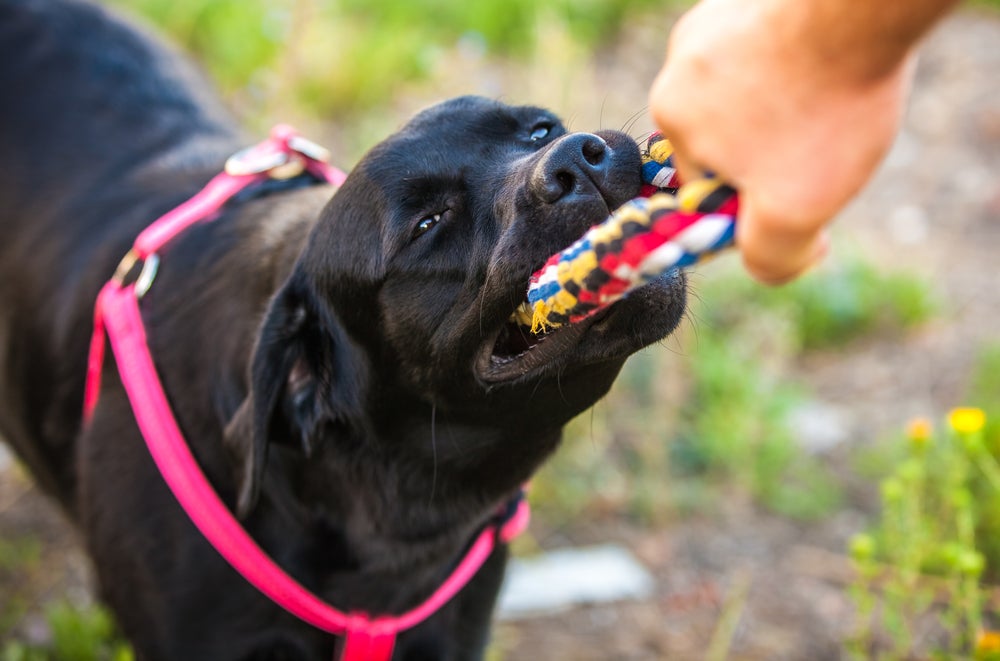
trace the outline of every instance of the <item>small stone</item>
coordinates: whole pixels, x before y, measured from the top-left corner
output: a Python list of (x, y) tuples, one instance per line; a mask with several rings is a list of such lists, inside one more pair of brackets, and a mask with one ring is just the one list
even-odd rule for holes
[(0, 439), (0, 473), (4, 473), (13, 467), (14, 461), (13, 454), (12, 452), (2, 439)]
[(898, 135), (884, 162), (883, 168), (887, 170), (898, 169), (904, 169), (912, 167), (918, 160), (920, 151), (918, 143), (914, 136), (906, 130), (902, 130)]
[(841, 409), (819, 402), (809, 402), (790, 412), (786, 421), (789, 429), (795, 439), (806, 451), (816, 454), (826, 452), (848, 440), (850, 435), (850, 427), (846, 415)]
[(645, 598), (653, 594), (654, 580), (647, 570), (624, 548), (615, 544), (586, 548), (555, 550), (529, 559), (514, 559), (508, 568), (506, 579), (499, 598), (500, 619), (512, 619), (559, 612), (578, 605)]
[(889, 232), (895, 242), (901, 245), (915, 245), (924, 243), (927, 239), (929, 234), (929, 220), (927, 212), (921, 207), (916, 205), (906, 205), (894, 209), (888, 218)]

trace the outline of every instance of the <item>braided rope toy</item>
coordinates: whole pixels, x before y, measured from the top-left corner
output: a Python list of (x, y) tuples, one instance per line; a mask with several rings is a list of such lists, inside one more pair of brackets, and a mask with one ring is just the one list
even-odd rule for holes
[(673, 148), (669, 141), (657, 134), (650, 138), (642, 157), (642, 177), (644, 185), (639, 197), (620, 207), (604, 222), (593, 227), (571, 246), (553, 256), (530, 279), (527, 305), (521, 307), (515, 315), (518, 321), (536, 333), (582, 320), (625, 296), (631, 291), (675, 269), (691, 265), (733, 244), (739, 197), (734, 189), (714, 179), (700, 179), (680, 185), (673, 163)]

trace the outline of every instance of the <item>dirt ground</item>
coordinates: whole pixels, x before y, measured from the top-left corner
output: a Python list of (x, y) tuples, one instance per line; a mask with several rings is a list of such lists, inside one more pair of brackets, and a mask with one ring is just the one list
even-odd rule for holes
[[(951, 18), (932, 35), (924, 50), (905, 130), (878, 177), (839, 220), (838, 243), (889, 266), (911, 270), (930, 278), (944, 303), (944, 313), (911, 335), (873, 338), (835, 352), (808, 355), (796, 365), (797, 377), (810, 386), (821, 406), (836, 411), (852, 445), (871, 443), (916, 415), (937, 416), (960, 402), (977, 350), (989, 341), (1000, 341), (1000, 111), (1000, 21), (995, 14), (969, 10)], [(555, 616), (499, 624), (495, 634), (504, 658), (586, 661), (592, 659), (704, 659), (714, 637), (731, 641), (730, 660), (817, 660), (846, 658), (841, 644), (853, 621), (844, 589), (848, 571), (843, 551), (847, 537), (863, 528), (872, 503), (861, 489), (836, 516), (806, 527), (762, 512), (736, 498), (710, 517), (675, 522), (657, 531), (620, 524), (577, 522), (558, 532), (560, 542), (587, 543), (617, 541), (632, 549), (657, 578), (656, 594), (645, 602), (586, 607)], [(0, 535), (9, 540), (32, 537), (42, 541), (29, 571), (0, 574), (0, 595), (17, 586), (33, 586), (28, 611), (19, 628), (28, 639), (45, 635), (37, 607), (48, 599), (67, 594), (86, 599), (88, 570), (69, 529), (9, 460), (0, 458)], [(616, 89), (616, 98), (645, 99), (643, 81), (649, 81), (661, 50), (666, 27), (646, 24), (626, 43), (595, 59), (593, 69), (566, 83)], [(593, 118), (628, 116), (607, 99), (572, 123), (580, 128)], [(509, 73), (497, 72), (497, 80), (481, 79), (479, 91), (487, 93)], [(844, 445), (827, 452), (830, 463), (843, 463)], [(541, 80), (536, 85), (543, 104), (549, 90)], [(446, 94), (452, 90), (444, 83), (429, 93)], [(541, 544), (554, 543), (539, 530)]]

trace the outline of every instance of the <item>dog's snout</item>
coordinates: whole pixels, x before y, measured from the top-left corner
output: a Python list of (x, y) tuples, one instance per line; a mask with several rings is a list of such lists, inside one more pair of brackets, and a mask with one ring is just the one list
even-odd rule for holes
[(610, 166), (610, 158), (608, 145), (601, 137), (592, 134), (576, 133), (565, 137), (555, 143), (543, 157), (536, 167), (533, 178), (534, 193), (545, 203), (554, 203), (574, 195), (600, 195), (600, 189)]

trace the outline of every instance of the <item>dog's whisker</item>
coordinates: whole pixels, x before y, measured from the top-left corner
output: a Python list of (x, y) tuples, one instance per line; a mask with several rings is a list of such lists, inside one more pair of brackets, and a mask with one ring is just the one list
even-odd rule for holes
[(432, 504), (435, 496), (438, 465), (436, 427), (436, 414), (437, 406), (436, 403), (431, 406), (430, 435), (432, 454), (432, 479), (431, 483), (430, 496), (428, 500), (428, 504)]
[(630, 134), (632, 129), (634, 125), (638, 120), (638, 111), (631, 114), (619, 128), (622, 132)]
[(633, 113), (626, 121), (620, 130), (624, 133), (630, 133), (635, 124), (645, 115), (648, 109), (648, 105), (646, 105)]
[[(486, 332), (484, 325), (484, 320), (486, 300), (486, 295), (481, 295), (479, 302), (479, 330), (480, 336), (485, 336)], [(494, 272), (492, 264), (487, 270), (481, 290), (484, 294), (489, 291), (490, 278), (491, 278)]]
[(563, 369), (559, 369), (556, 374), (556, 384), (559, 395), (565, 404), (569, 405), (569, 401), (562, 389), (562, 383), (561, 378), (563, 374)]
[(540, 386), (541, 386), (541, 381), (537, 381), (534, 386), (528, 399), (533, 400), (537, 394)]

